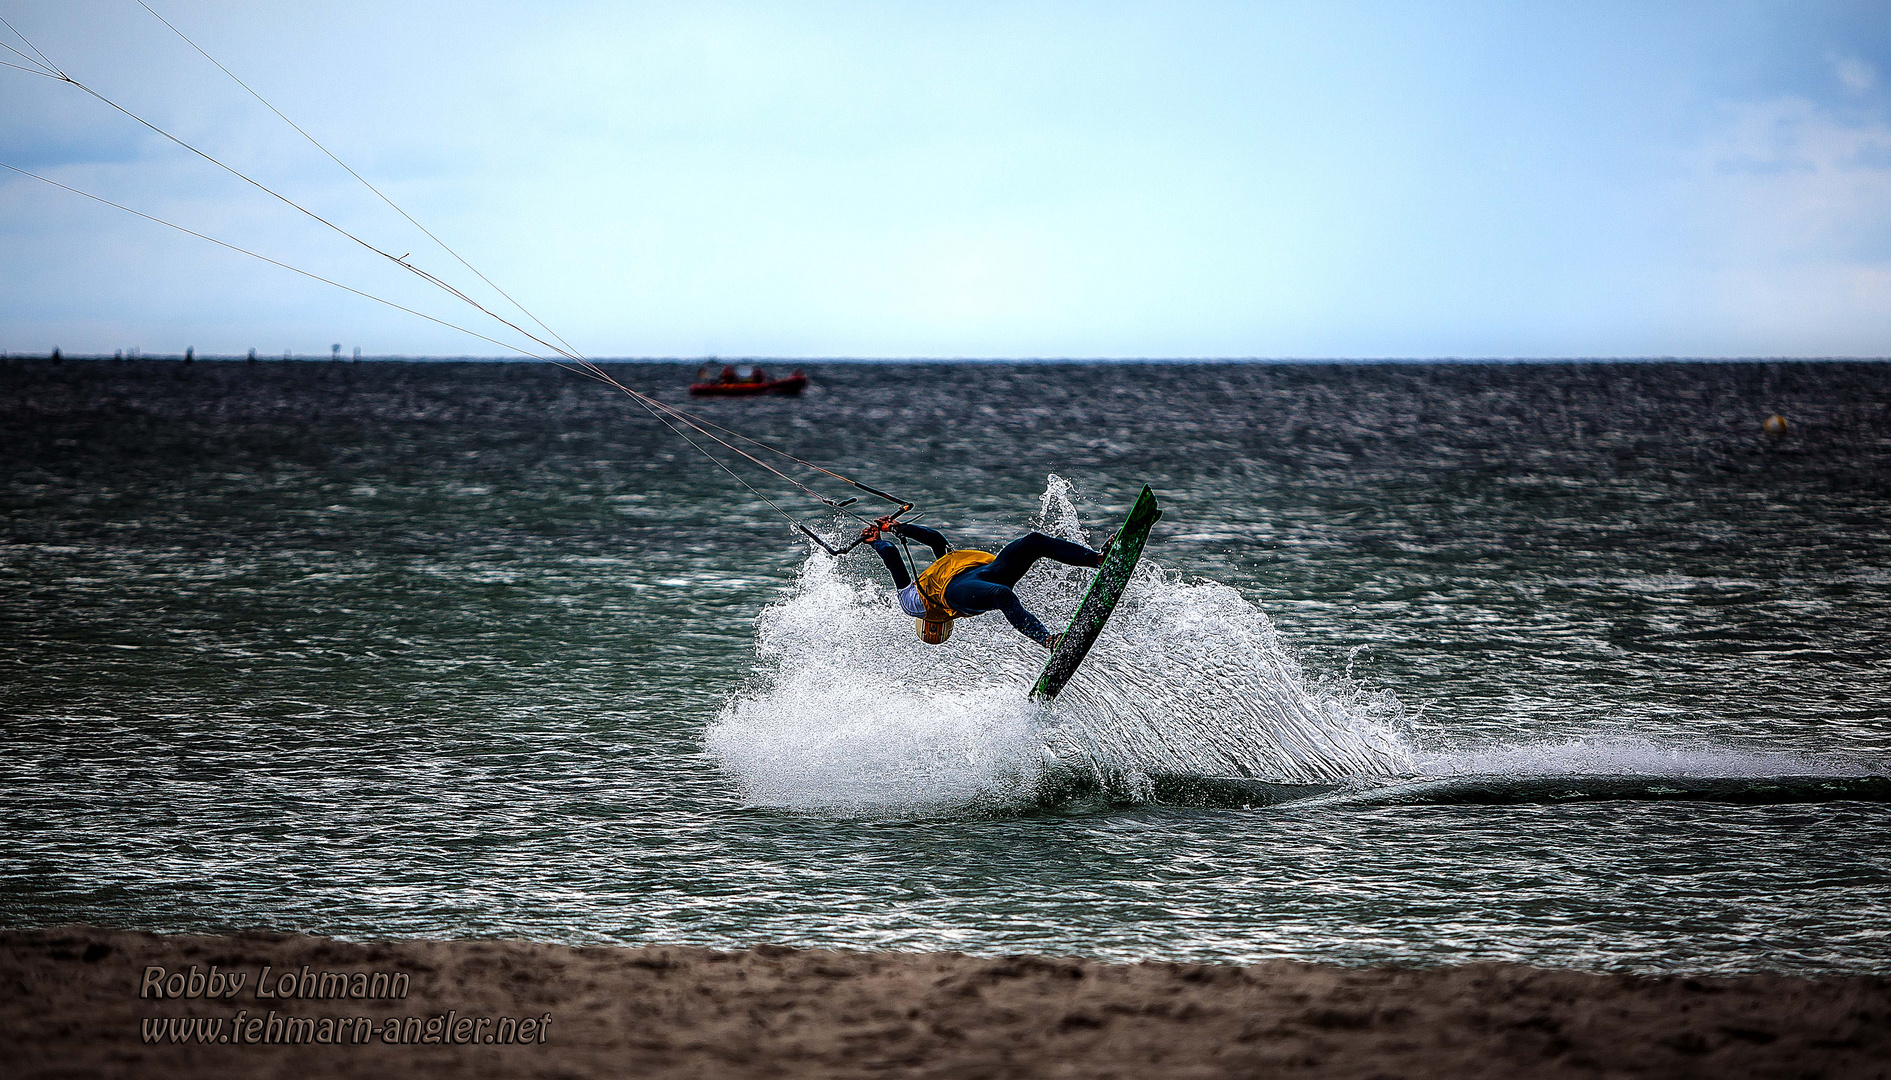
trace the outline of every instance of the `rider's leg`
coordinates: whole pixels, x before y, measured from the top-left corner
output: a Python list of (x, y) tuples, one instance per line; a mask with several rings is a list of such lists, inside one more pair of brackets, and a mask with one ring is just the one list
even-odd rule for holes
[(1066, 565), (1092, 567), (1099, 566), (1100, 554), (1084, 546), (1033, 531), (1007, 545), (992, 562), (968, 572), (986, 581), (1012, 588), (1039, 558), (1047, 558)]

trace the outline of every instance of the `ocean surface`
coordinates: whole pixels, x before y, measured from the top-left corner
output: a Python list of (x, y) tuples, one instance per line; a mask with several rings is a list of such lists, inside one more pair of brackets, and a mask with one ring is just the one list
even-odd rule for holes
[[(361, 938), (503, 936), (580, 943), (758, 944), (1233, 962), (1272, 958), (1409, 966), (1485, 960), (1643, 972), (1891, 972), (1891, 363), (1179, 364), (810, 364), (804, 397), (690, 401), (688, 365), (615, 364), (616, 377), (720, 424), (908, 499), (957, 545), (994, 549), (1031, 527), (1100, 543), (1146, 481), (1165, 505), (1137, 577), (1096, 650), (1053, 709), (1024, 701), (1044, 654), (995, 615), (961, 622), (947, 647), (920, 644), (870, 551), (835, 560), (621, 393), (544, 364), (11, 360), (0, 378), (0, 926), (94, 923), (169, 932), (265, 927)], [(743, 478), (827, 537), (848, 539), (858, 524), (724, 451)], [(1019, 593), (1053, 627), (1072, 612), (1086, 575), (1045, 564)], [(811, 473), (827, 495), (873, 498)]]

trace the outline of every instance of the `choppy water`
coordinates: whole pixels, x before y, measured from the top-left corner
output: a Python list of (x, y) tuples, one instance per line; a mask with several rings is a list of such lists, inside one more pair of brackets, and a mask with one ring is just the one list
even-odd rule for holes
[[(805, 398), (697, 403), (704, 414), (911, 497), (960, 545), (994, 547), (1029, 525), (1099, 540), (1145, 480), (1167, 507), (1135, 584), (1095, 654), (1049, 714), (1021, 701), (1042, 655), (995, 616), (962, 623), (947, 649), (917, 643), (870, 554), (834, 566), (624, 400), (547, 365), (31, 362), (0, 365), (0, 810), (0, 924), (93, 921), (151, 929), (293, 928), (349, 936), (511, 935), (570, 941), (802, 944), (1237, 961), (1273, 956), (1361, 963), (1502, 959), (1631, 970), (1891, 972), (1891, 364), (1361, 365), (815, 365)], [(1050, 623), (1073, 607), (1082, 575), (1045, 566), (1020, 591)], [(688, 367), (645, 365), (621, 374), (680, 403)], [(1794, 425), (1783, 440), (1759, 431), (1773, 411)]]

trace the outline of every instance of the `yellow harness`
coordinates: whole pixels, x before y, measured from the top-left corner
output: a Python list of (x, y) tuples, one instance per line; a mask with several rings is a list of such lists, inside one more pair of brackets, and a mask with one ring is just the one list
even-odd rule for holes
[(962, 614), (950, 608), (944, 598), (945, 591), (952, 579), (964, 570), (993, 562), (997, 558), (994, 554), (978, 550), (967, 549), (950, 552), (931, 563), (919, 576), (915, 584), (927, 610), (927, 621), (961, 618)]

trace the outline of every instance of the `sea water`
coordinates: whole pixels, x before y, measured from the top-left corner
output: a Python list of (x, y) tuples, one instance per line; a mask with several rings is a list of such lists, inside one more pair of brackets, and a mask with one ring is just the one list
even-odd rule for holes
[[(292, 929), (346, 936), (512, 936), (575, 942), (808, 945), (1243, 962), (1265, 957), (1406, 965), (1488, 959), (1637, 971), (1891, 972), (1891, 547), (1891, 366), (1880, 364), (813, 364), (803, 398), (687, 401), (688, 365), (619, 365), (625, 382), (910, 500), (957, 545), (992, 550), (1030, 528), (1099, 544), (1147, 481), (1166, 507), (1123, 603), (1076, 679), (1050, 708), (1024, 700), (1045, 655), (995, 615), (960, 622), (947, 647), (920, 644), (869, 550), (834, 561), (624, 398), (551, 367), (531, 364), (35, 362), (0, 365), (0, 627), (0, 924), (89, 922), (156, 930)], [(1053, 628), (1072, 612), (1087, 575), (1047, 562), (1018, 591)], [(835, 541), (858, 523), (806, 501), (786, 504)], [(748, 479), (779, 502), (794, 492), (752, 469)]]

